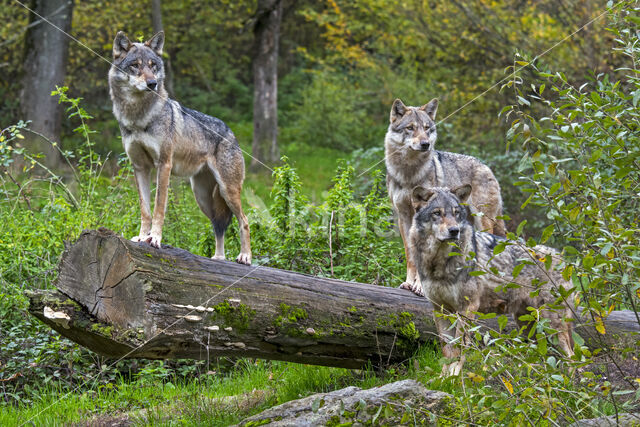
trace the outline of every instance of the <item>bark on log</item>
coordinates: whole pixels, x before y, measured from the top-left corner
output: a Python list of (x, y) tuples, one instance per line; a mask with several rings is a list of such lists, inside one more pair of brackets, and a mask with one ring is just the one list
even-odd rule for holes
[[(144, 244), (136, 244), (105, 229), (84, 231), (78, 241), (63, 253), (56, 284), (58, 291), (30, 292), (30, 312), (65, 336), (96, 352), (112, 357), (163, 359), (174, 358), (254, 357), (321, 365), (357, 368), (369, 362), (379, 365), (404, 361), (418, 346), (435, 338), (431, 303), (404, 290), (316, 277), (265, 267), (249, 266), (197, 256), (183, 250), (166, 246), (159, 250)], [(632, 312), (613, 312), (605, 321), (606, 335), (599, 335), (592, 326), (579, 326), (576, 331), (584, 337), (597, 336), (618, 344), (630, 331), (640, 332), (640, 328)]]

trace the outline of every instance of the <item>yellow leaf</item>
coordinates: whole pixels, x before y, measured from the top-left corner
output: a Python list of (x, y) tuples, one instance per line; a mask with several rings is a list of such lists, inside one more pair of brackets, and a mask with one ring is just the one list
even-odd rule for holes
[(24, 139), (24, 136), (21, 134), (16, 134), (16, 137), (20, 139)]
[(484, 381), (484, 377), (480, 375), (476, 374), (472, 372), (468, 372), (467, 374), (469, 378), (473, 380), (474, 382), (479, 383), (483, 381)]
[(502, 377), (501, 378), (501, 379), (507, 389), (512, 396), (514, 392), (514, 391), (513, 387), (509, 380), (507, 380)]
[(596, 317), (595, 320), (595, 327), (596, 329), (599, 333), (604, 335), (606, 331), (605, 332), (605, 327), (601, 317)]
[(5, 139), (4, 135), (0, 135), (0, 142), (3, 142)]

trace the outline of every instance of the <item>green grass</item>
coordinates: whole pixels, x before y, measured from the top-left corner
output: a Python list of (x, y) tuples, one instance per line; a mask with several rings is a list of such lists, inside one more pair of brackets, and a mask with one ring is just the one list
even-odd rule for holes
[(375, 372), (371, 369), (353, 370), (305, 365), (283, 362), (246, 359), (239, 360), (228, 374), (211, 374), (188, 380), (175, 379), (170, 381), (152, 377), (140, 377), (137, 381), (129, 382), (124, 380), (95, 389), (89, 387), (74, 393), (64, 393), (51, 386), (42, 388), (40, 401), (30, 406), (0, 407), (0, 425), (7, 426), (19, 425), (28, 421), (33, 425), (58, 426), (81, 421), (122, 419), (126, 416), (140, 425), (229, 425), (272, 406), (316, 393), (329, 391), (352, 385), (367, 388), (406, 378), (427, 380), (432, 373), (437, 370), (438, 354), (433, 347), (427, 346), (405, 365), (397, 366), (385, 372)]

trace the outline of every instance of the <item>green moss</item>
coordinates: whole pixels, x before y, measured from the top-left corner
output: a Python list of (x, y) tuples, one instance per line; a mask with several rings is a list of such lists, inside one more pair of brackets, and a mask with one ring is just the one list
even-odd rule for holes
[(400, 335), (407, 339), (412, 340), (414, 341), (419, 339), (420, 335), (419, 331), (416, 328), (414, 322), (410, 322), (405, 325), (399, 328), (398, 329)]
[(91, 327), (91, 331), (94, 332), (98, 333), (104, 336), (111, 337), (113, 332), (113, 326), (104, 326), (100, 324), (96, 323), (94, 323)]
[(69, 298), (60, 303), (61, 306), (71, 306), (77, 309), (81, 309), (82, 307), (80, 304), (73, 300)]
[(340, 423), (341, 420), (339, 415), (334, 415), (328, 420), (326, 425), (329, 427), (336, 427), (341, 424)]
[(272, 419), (270, 418), (266, 418), (261, 420), (255, 421), (250, 421), (245, 424), (244, 423), (244, 427), (255, 427), (271, 423), (272, 421)]
[(404, 351), (410, 351), (415, 348), (420, 337), (420, 333), (417, 329), (413, 320), (413, 314), (406, 312), (402, 312), (397, 314), (391, 314), (386, 317), (377, 319), (377, 325), (381, 328), (391, 328), (397, 334), (398, 340), (398, 348)]
[(246, 305), (244, 304), (231, 305), (228, 301), (224, 301), (213, 307), (215, 312), (209, 316), (209, 319), (214, 322), (218, 322), (222, 321), (224, 327), (231, 327), (241, 333), (248, 329), (251, 320), (255, 315), (255, 311)]
[(353, 313), (357, 313), (357, 308), (353, 305), (348, 308), (349, 313), (350, 312)]
[(274, 321), (274, 325), (278, 327), (285, 325), (287, 323), (297, 323), (298, 321), (306, 319), (308, 316), (307, 312), (303, 308), (297, 307), (299, 308), (293, 307), (281, 302), (280, 307), (281, 316), (280, 314)]

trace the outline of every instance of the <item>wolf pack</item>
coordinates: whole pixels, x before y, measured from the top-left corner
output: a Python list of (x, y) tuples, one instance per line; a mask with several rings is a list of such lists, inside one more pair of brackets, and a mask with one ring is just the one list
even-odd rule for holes
[[(420, 107), (407, 106), (397, 98), (391, 107), (389, 127), (384, 140), (388, 191), (404, 246), (406, 261), (406, 278), (400, 287), (427, 298), (434, 306), (434, 317), (444, 356), (455, 361), (443, 367), (444, 374), (459, 375), (464, 359), (461, 349), (467, 341), (463, 320), (472, 319), (479, 313), (510, 314), (525, 333), (533, 327), (529, 319), (532, 312), (548, 322), (560, 350), (567, 356), (573, 355), (572, 324), (573, 307), (567, 296), (571, 287), (558, 270), (559, 254), (551, 248), (539, 245), (532, 247), (507, 239), (500, 186), (490, 168), (476, 158), (466, 155), (436, 150), (436, 116), (439, 101), (435, 99)], [(114, 114), (119, 124), (125, 151), (132, 164), (141, 212), (141, 230), (132, 240), (160, 248), (171, 174), (189, 178), (197, 204), (211, 222), (216, 240), (214, 259), (225, 259), (224, 236), (233, 215), (238, 220), (241, 249), (236, 262), (251, 265), (249, 225), (240, 203), (245, 172), (244, 159), (237, 140), (229, 127), (220, 120), (187, 108), (169, 98), (164, 86), (165, 72), (162, 57), (165, 33), (160, 32), (145, 42), (131, 42), (123, 32), (118, 32), (113, 43), (113, 61), (108, 78)], [(154, 206), (151, 212), (151, 171), (156, 169), (156, 193)], [(458, 316), (458, 321), (452, 323), (451, 316)]]

